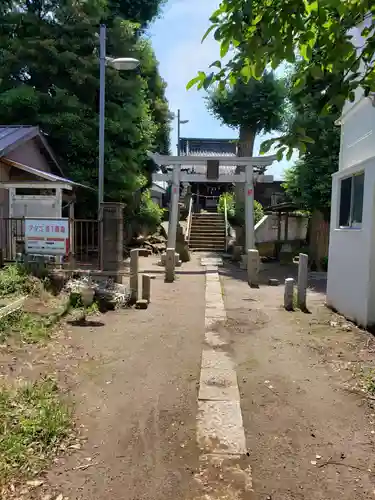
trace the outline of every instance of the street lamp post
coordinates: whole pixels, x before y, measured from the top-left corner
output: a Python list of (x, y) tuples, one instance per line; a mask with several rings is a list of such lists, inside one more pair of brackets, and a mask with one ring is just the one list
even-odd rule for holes
[[(175, 248), (176, 244), (176, 237), (179, 212), (178, 208), (178, 204), (180, 196), (180, 175), (181, 167), (182, 166), (178, 165), (173, 169), (172, 174), (171, 199), (170, 201), (169, 224), (168, 237), (167, 248)], [(181, 152), (180, 143), (180, 128), (182, 124), (188, 123), (188, 120), (181, 120), (180, 109), (178, 109), (177, 114), (177, 154), (179, 157)]]
[(105, 69), (107, 64), (120, 71), (132, 70), (137, 68), (140, 63), (137, 59), (131, 58), (110, 58), (106, 57), (106, 25), (100, 25), (100, 79), (99, 102), (99, 161), (98, 184), (98, 215), (101, 204), (104, 200), (104, 163), (105, 155), (104, 151), (105, 143)]
[(181, 116), (180, 109), (178, 109), (177, 114), (177, 154), (179, 157), (181, 152), (180, 143), (180, 137), (181, 125), (186, 124), (190, 121), (188, 120), (181, 120)]

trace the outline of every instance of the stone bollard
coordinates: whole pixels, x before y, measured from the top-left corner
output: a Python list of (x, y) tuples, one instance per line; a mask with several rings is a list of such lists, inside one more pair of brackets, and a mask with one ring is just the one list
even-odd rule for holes
[(248, 282), (251, 287), (259, 287), (259, 254), (258, 250), (254, 249), (249, 249), (247, 255), (247, 268)]
[(302, 310), (306, 310), (306, 300), (308, 280), (308, 255), (301, 253), (299, 255), (298, 275), (297, 294), (297, 301), (298, 307)]
[(242, 251), (242, 246), (239, 246), (237, 245), (233, 247), (233, 251), (232, 260), (236, 262), (240, 262), (241, 261)]
[(293, 309), (294, 286), (294, 279), (292, 278), (288, 278), (285, 280), (284, 301), (284, 308), (288, 311), (292, 311)]
[(151, 286), (151, 276), (148, 274), (143, 274), (142, 277), (142, 298), (143, 300), (147, 300), (148, 304), (150, 302)]
[(165, 269), (165, 282), (170, 283), (174, 282), (175, 276), (175, 249), (173, 248), (167, 248), (166, 252)]
[(130, 252), (130, 299), (133, 304), (138, 300), (138, 279), (139, 257), (139, 249), (132, 249)]

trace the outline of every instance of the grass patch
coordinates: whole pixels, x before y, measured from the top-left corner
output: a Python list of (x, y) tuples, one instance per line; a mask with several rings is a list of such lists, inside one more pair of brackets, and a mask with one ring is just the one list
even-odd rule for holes
[(363, 387), (367, 393), (373, 396), (375, 396), (375, 370), (373, 369), (369, 369), (365, 374), (363, 378)]
[(54, 327), (59, 321), (63, 313), (62, 314), (54, 313), (56, 314), (46, 316), (32, 313), (27, 313), (20, 311), (16, 311), (1, 320), (0, 327), (0, 342), (4, 342), (7, 338), (12, 337), (17, 338), (23, 342), (31, 344), (42, 342), (48, 340), (51, 336)]
[(34, 290), (36, 285), (35, 280), (27, 271), (25, 267), (19, 264), (14, 264), (6, 267), (0, 271), (0, 298), (18, 294), (21, 295), (32, 293)]
[(39, 473), (64, 440), (68, 437), (71, 426), (71, 413), (67, 405), (63, 403), (60, 399), (56, 383), (49, 379), (32, 384), (28, 383), (17, 388), (0, 390), (0, 485), (12, 479), (22, 476), (28, 477)]

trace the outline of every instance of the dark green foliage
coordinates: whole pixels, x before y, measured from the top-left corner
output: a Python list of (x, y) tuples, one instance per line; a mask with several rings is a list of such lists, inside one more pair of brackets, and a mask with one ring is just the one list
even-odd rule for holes
[(272, 72), (266, 72), (260, 80), (252, 79), (246, 82), (242, 79), (238, 80), (233, 87), (227, 87), (222, 90), (219, 86), (211, 94), (208, 100), (208, 107), (211, 112), (224, 123), (231, 127), (244, 127), (252, 130), (254, 135), (260, 132), (266, 133), (275, 130), (279, 130), (282, 125), (284, 117), (286, 91), (285, 82), (276, 78)]
[[(34, 2), (25, 1), (9, 2), (9, 7), (0, 17), (0, 104), (2, 111), (2, 123), (40, 125), (60, 161), (67, 176), (78, 182), (96, 187), (97, 183), (98, 148), (98, 101), (99, 89), (98, 30), (99, 22), (108, 15), (106, 1), (41, 0)], [(156, 60), (148, 41), (141, 39), (137, 33), (138, 26), (112, 16), (108, 30), (107, 49), (108, 55), (138, 57), (141, 62), (141, 72), (118, 72), (110, 67), (106, 69), (105, 190), (106, 200), (130, 202), (133, 192), (141, 186), (140, 177), (144, 173), (148, 150), (164, 150), (168, 148), (169, 112), (164, 93), (165, 85), (158, 73)], [(84, 191), (80, 195), (81, 206), (93, 213), (96, 208), (95, 193)], [(85, 197), (90, 196), (89, 203), (84, 203)]]
[[(314, 142), (306, 144), (304, 151), (295, 165), (288, 169), (285, 174), (285, 182), (284, 186), (290, 198), (295, 202), (310, 211), (317, 210), (321, 211), (328, 220), (330, 211), (332, 174), (338, 170), (340, 142), (340, 128), (333, 123), (339, 116), (338, 108), (333, 108), (330, 114), (323, 115), (319, 114), (323, 88), (327, 82), (336, 80), (334, 75), (327, 75), (326, 79), (319, 83), (311, 80), (306, 83), (303, 100), (291, 92), (290, 97), (294, 112), (288, 124), (288, 132), (292, 135), (299, 128), (304, 130), (306, 135), (312, 138)], [(298, 68), (292, 79), (292, 83), (298, 72)]]
[(143, 26), (151, 22), (156, 17), (159, 15), (162, 6), (166, 0), (110, 0), (109, 4), (112, 12), (122, 17), (126, 20), (129, 20), (138, 23)]

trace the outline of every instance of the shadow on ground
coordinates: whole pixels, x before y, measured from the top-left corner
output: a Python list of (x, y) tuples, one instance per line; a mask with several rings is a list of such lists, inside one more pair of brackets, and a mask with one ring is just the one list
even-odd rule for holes
[[(278, 279), (282, 286), (287, 278), (294, 278), (297, 283), (298, 269), (298, 264), (293, 264), (283, 265), (278, 262), (261, 263), (261, 269), (259, 275), (259, 285), (269, 285), (269, 279)], [(219, 269), (221, 274), (232, 278), (247, 282), (247, 271), (240, 268), (238, 263), (233, 263), (226, 259), (223, 266)], [(319, 293), (326, 293), (326, 273), (310, 273), (308, 284), (309, 288)]]

